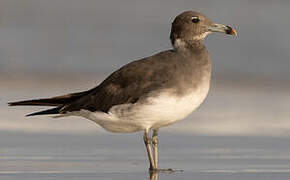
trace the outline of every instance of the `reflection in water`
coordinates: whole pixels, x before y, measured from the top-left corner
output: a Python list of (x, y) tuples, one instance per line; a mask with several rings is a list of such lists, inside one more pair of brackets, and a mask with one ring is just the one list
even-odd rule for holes
[(149, 180), (158, 180), (159, 178), (159, 172), (155, 171), (154, 172), (150, 172), (150, 176)]

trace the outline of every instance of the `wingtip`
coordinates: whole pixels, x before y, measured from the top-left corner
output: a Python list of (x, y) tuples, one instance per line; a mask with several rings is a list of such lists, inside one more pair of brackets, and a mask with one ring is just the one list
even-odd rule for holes
[(18, 101), (20, 102), (10, 102), (6, 103), (9, 105), (7, 106), (13, 106), (22, 105), (21, 102), (23, 101)]
[(14, 102), (8, 102), (7, 105), (9, 106), (13, 106), (14, 104)]
[(34, 115), (34, 113), (29, 114), (25, 115), (25, 117), (29, 117)]

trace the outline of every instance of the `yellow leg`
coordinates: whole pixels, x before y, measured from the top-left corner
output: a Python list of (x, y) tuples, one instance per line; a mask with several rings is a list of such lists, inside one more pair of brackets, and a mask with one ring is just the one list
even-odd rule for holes
[(149, 136), (149, 130), (145, 130), (143, 138), (146, 148), (149, 160), (150, 166), (149, 170), (152, 171), (156, 169), (154, 163), (153, 157), (152, 154), (151, 141), (152, 141), (150, 137)]
[(154, 164), (156, 169), (158, 169), (158, 129), (154, 129), (156, 130), (153, 130), (152, 141), (153, 150), (154, 154)]

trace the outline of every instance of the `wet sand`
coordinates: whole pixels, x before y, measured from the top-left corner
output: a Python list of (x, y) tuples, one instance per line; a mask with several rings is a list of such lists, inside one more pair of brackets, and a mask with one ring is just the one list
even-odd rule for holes
[[(128, 135), (117, 135), (105, 133), (94, 133), (85, 135), (33, 133), (7, 132), (0, 132), (0, 179), (6, 180), (27, 179), (33, 180), (40, 179), (81, 179), (86, 180), (97, 179), (112, 180), (149, 179), (149, 174), (147, 173), (148, 163), (140, 133)], [(252, 179), (256, 180), (275, 179), (290, 179), (290, 144), (288, 138), (260, 137), (191, 136), (185, 135), (166, 133), (161, 133), (160, 142), (160, 164), (161, 168), (181, 169), (185, 171), (171, 174), (163, 173), (159, 174), (159, 179), (212, 179), (216, 180), (239, 179)]]

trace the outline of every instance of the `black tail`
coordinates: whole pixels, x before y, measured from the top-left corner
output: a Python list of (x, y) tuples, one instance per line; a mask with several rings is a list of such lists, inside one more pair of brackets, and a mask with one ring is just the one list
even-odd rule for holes
[(60, 112), (61, 107), (58, 107), (54, 108), (38, 112), (32, 113), (25, 116), (28, 116), (43, 115), (44, 115), (59, 114)]
[(8, 105), (11, 106), (57, 106), (66, 104), (71, 102), (79, 98), (83, 95), (87, 93), (89, 91), (83, 91), (85, 92), (73, 93), (61, 96), (51, 97), (53, 98), (37, 99), (29, 100), (14, 102), (9, 102)]
[(83, 91), (85, 92), (74, 93), (61, 96), (53, 97), (54, 98), (38, 99), (30, 100), (14, 102), (9, 102), (8, 105), (11, 106), (57, 106), (57, 107), (50, 109), (34, 113), (27, 115), (28, 116), (40, 115), (55, 114), (59, 114), (61, 109), (64, 105), (68, 104), (79, 98), (88, 92), (89, 91)]
[(48, 99), (39, 99), (29, 100), (14, 102), (9, 102), (8, 105), (11, 106), (56, 106), (64, 104), (65, 100), (63, 99), (50, 98)]

